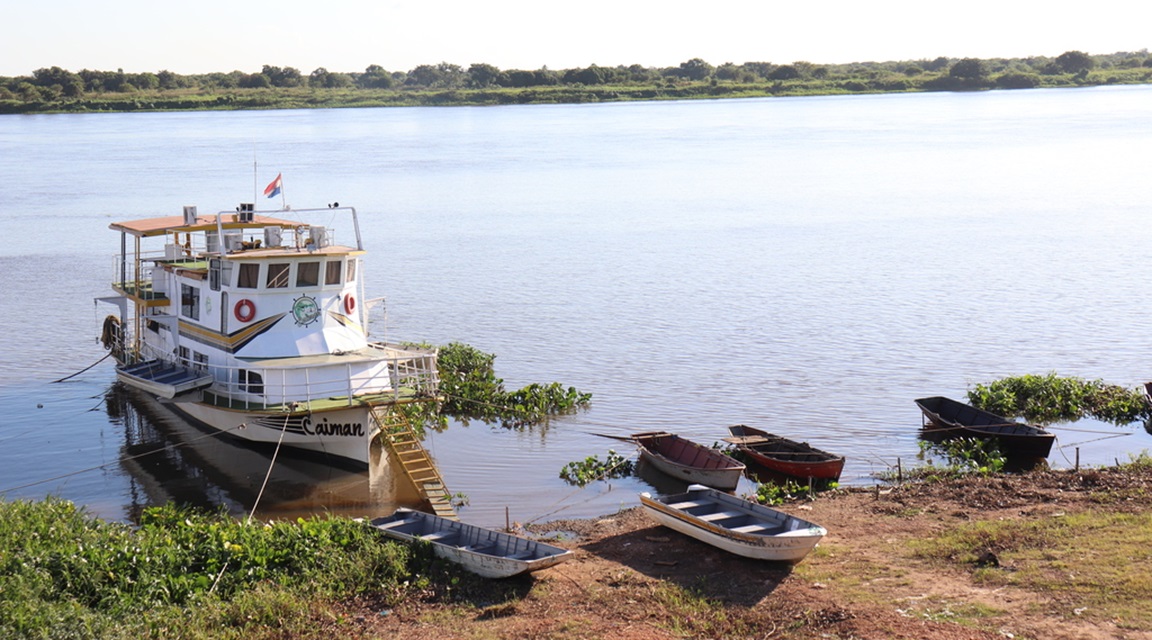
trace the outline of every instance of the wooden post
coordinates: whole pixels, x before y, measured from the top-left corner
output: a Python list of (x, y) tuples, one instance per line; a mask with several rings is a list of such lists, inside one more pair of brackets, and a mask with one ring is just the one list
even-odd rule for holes
[(505, 532), (511, 532), (510, 519), (509, 508), (507, 505), (505, 508), (506, 521), (506, 525)]
[(902, 463), (900, 458), (898, 456), (897, 463), (897, 484), (902, 486)]
[(1080, 448), (1076, 446), (1075, 451), (1075, 465), (1074, 469), (1077, 473), (1079, 471), (1080, 461)]

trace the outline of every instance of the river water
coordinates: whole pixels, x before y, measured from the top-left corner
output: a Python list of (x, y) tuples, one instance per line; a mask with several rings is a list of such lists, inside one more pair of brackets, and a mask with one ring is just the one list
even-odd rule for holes
[[(282, 172), (287, 203), (300, 208), (338, 202), (358, 207), (367, 248), (368, 295), (387, 297), (387, 317), (374, 321), (375, 337), (443, 344), (457, 340), (496, 355), (496, 371), (508, 388), (557, 381), (594, 394), (589, 409), (527, 430), (458, 423), (426, 440), (452, 492), (468, 496), (463, 519), (485, 525), (604, 514), (637, 503), (636, 492), (665, 489), (655, 478), (633, 477), (577, 489), (557, 477), (564, 463), (631, 447), (594, 436), (666, 429), (711, 445), (738, 422), (803, 439), (848, 457), (843, 482), (872, 484), (873, 474), (916, 463), (919, 412), (912, 399), (933, 394), (962, 398), (971, 385), (1010, 375), (1054, 372), (1132, 386), (1152, 378), (1147, 342), (1152, 326), (1145, 299), (1152, 231), (1147, 162), (1152, 143), (1152, 86), (1082, 89), (542, 106), (0, 116), (0, 263), (7, 283), (0, 340), (0, 495), (12, 498), (63, 496), (108, 519), (129, 519), (142, 507), (171, 498), (245, 512), (259, 494), (269, 458), (207, 437), (120, 397), (109, 360), (57, 384), (105, 355), (97, 337), (118, 242), (110, 221), (177, 213), (188, 203), (207, 211), (230, 209)], [(280, 461), (258, 510), (268, 518), (323, 511), (369, 516), (391, 511), (366, 490), (366, 475), (331, 470), (288, 457)], [(1057, 427), (1051, 465), (1110, 464), (1152, 447), (1142, 424), (1119, 427), (1086, 421)]]

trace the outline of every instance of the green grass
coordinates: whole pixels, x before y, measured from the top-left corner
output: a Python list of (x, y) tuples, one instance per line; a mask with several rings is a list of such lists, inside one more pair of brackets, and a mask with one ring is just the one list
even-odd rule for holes
[[(1086, 512), (1081, 514), (1045, 518), (1041, 520), (977, 522), (962, 526), (933, 538), (912, 543), (919, 556), (949, 563), (970, 566), (977, 581), (993, 586), (1015, 586), (1048, 595), (1047, 613), (1062, 617), (1085, 616), (1102, 620), (1113, 620), (1122, 627), (1146, 629), (1152, 626), (1152, 611), (1146, 605), (1152, 598), (1152, 573), (1136, 569), (1152, 565), (1152, 514)], [(997, 556), (1000, 567), (977, 567), (976, 559), (989, 550)]]

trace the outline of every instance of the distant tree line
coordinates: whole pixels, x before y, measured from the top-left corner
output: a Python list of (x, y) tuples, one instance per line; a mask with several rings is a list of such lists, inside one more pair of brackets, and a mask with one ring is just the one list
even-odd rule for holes
[[(567, 92), (560, 95), (629, 99), (735, 94), (734, 87), (744, 87), (753, 94), (778, 95), (911, 91), (1007, 89), (1094, 84), (1152, 82), (1152, 59), (1146, 50), (1099, 55), (1070, 50), (1053, 58), (1044, 56), (1011, 59), (939, 58), (931, 60), (822, 64), (801, 61), (788, 64), (764, 62), (726, 63), (715, 66), (697, 57), (673, 67), (659, 68), (637, 65), (607, 67), (598, 65), (562, 70), (504, 70), (482, 62), (465, 67), (445, 62), (434, 65), (421, 65), (407, 71), (389, 71), (375, 64), (360, 72), (334, 72), (320, 67), (306, 75), (296, 68), (266, 65), (257, 73), (233, 72), (183, 75), (167, 71), (136, 73), (84, 69), (76, 72), (55, 67), (38, 69), (30, 76), (0, 77), (0, 112), (95, 108), (90, 100), (99, 97), (114, 109), (117, 104), (141, 104), (116, 100), (116, 96), (215, 96), (216, 103), (162, 100), (147, 103), (159, 108), (205, 108), (219, 105), (222, 95), (264, 90), (289, 92), (314, 91), (454, 92), (564, 88), (648, 87), (656, 91), (613, 93), (598, 90), (593, 93)], [(466, 93), (441, 94), (439, 103), (470, 102)], [(660, 89), (693, 85), (712, 87), (710, 91), (691, 90), (664, 94)], [(531, 93), (526, 101), (538, 100), (544, 94)], [(261, 103), (240, 101), (233, 108)], [(510, 101), (506, 94), (499, 101)]]

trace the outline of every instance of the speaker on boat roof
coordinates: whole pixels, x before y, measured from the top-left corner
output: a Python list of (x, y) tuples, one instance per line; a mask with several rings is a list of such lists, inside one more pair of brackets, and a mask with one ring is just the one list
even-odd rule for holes
[(268, 247), (277, 247), (281, 246), (282, 238), (282, 228), (278, 226), (264, 227), (264, 244)]
[(315, 226), (310, 228), (309, 237), (309, 241), (317, 248), (323, 248), (329, 246), (329, 237), (327, 227)]
[(224, 247), (227, 252), (239, 251), (242, 248), (243, 238), (238, 229), (237, 231), (228, 232), (226, 231), (224, 235)]
[(193, 205), (187, 205), (183, 207), (183, 217), (185, 226), (191, 226), (196, 224), (197, 216), (197, 207)]
[(254, 203), (241, 203), (237, 210), (239, 214), (239, 222), (252, 222), (254, 214)]

